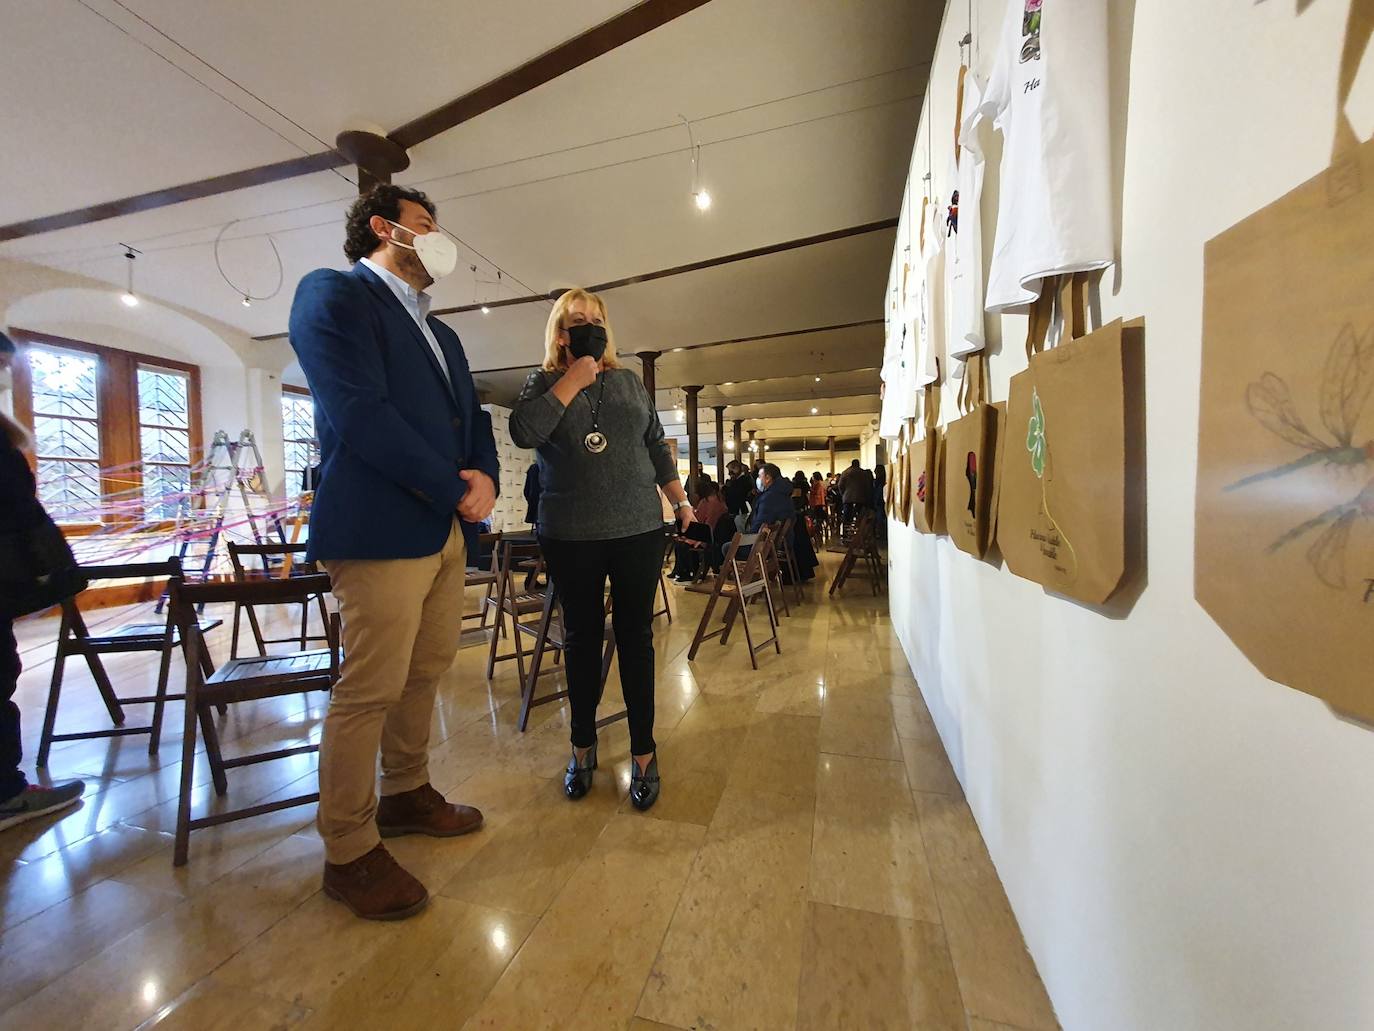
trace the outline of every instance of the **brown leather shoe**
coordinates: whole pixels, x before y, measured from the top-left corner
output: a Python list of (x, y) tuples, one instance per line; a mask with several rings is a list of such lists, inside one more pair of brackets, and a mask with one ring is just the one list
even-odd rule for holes
[(384, 838), (414, 833), (438, 837), (460, 836), (478, 830), (484, 821), (480, 810), (470, 806), (449, 803), (431, 784), (410, 791), (380, 798), (376, 818), (379, 833)]
[(325, 864), (323, 886), (326, 895), (343, 903), (358, 917), (375, 920), (400, 920), (419, 912), (430, 900), (425, 886), (400, 866), (383, 845), (379, 845), (358, 859), (346, 864)]

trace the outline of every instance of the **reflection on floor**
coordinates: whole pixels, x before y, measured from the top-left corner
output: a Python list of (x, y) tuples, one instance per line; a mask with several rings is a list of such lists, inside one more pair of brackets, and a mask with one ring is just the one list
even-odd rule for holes
[[(430, 889), (434, 900), (421, 917), (395, 925), (361, 922), (319, 893), (322, 851), (313, 829), (313, 805), (194, 833), (189, 867), (170, 863), (180, 752), (180, 705), (169, 708), (160, 760), (148, 759), (145, 737), (55, 745), (50, 774), (86, 778), (90, 791), (79, 810), (0, 834), (0, 1028), (579, 1028), (825, 1028), (1052, 1029), (1056, 1022), (996, 875), (879, 600), (857, 581), (831, 602), (818, 582), (782, 627), (783, 655), (766, 655), (753, 673), (741, 642), (707, 644), (694, 664), (685, 656), (704, 598), (675, 592), (676, 621), (659, 621), (658, 731), (664, 787), (658, 807), (643, 816), (627, 805), (628, 740), (623, 722), (602, 732), (601, 770), (589, 797), (575, 805), (561, 798), (559, 778), (567, 753), (567, 712), (560, 704), (537, 709), (527, 734), (518, 733), (514, 662), (485, 682), (483, 648), (465, 648), (446, 679), (434, 718), (432, 780), (441, 791), (486, 811), (485, 830), (461, 839), (393, 838), (390, 848)], [(324, 698), (238, 705), (221, 721), (227, 754), (239, 743), (288, 747), (317, 737)], [(51, 667), (54, 620), (21, 623), (25, 665), (19, 696), (29, 756), (36, 748)], [(299, 793), (314, 781), (313, 754), (229, 773), (234, 806)], [(59, 729), (96, 728), (108, 720), (83, 666), (70, 665)], [(150, 692), (156, 656), (111, 656), (107, 666), (125, 694)], [(217, 806), (203, 759), (196, 771), (198, 813)], [(110, 627), (129, 618), (128, 609), (93, 613)], [(211, 637), (217, 659), (228, 653), (226, 629)]]

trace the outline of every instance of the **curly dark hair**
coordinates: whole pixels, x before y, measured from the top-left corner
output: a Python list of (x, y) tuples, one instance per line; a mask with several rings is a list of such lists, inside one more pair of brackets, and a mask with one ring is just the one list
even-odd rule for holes
[(346, 235), (343, 247), (344, 252), (349, 261), (356, 263), (360, 258), (371, 255), (382, 243), (370, 227), (370, 217), (377, 215), (394, 222), (399, 221), (401, 201), (405, 200), (420, 204), (432, 217), (436, 217), (436, 206), (422, 191), (388, 184), (378, 184), (351, 204), (346, 217)]

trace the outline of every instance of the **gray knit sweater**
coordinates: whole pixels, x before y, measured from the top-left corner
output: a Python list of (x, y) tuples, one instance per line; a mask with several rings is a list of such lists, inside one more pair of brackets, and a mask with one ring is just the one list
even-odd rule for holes
[[(654, 405), (639, 377), (627, 369), (610, 369), (565, 407), (550, 390), (563, 374), (539, 370), (530, 374), (512, 411), (509, 424), (512, 440), (520, 447), (535, 448), (540, 471), (539, 532), (556, 540), (608, 540), (637, 535), (663, 527), (663, 508), (655, 488), (680, 479)], [(600, 455), (585, 450), (584, 438), (592, 429), (592, 417), (605, 383), (598, 424), (609, 445)]]

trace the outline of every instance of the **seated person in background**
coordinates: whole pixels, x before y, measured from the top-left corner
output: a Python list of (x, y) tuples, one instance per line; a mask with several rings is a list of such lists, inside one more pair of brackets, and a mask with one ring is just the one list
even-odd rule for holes
[(708, 546), (703, 550), (695, 549), (680, 541), (674, 544), (675, 564), (672, 579), (680, 584), (695, 581), (699, 561), (702, 555), (708, 556), (712, 569), (719, 569), (719, 561), (714, 552), (713, 542), (715, 527), (727, 514), (727, 508), (715, 483), (706, 480), (702, 485), (700, 498), (694, 510), (696, 522), (688, 526), (681, 536), (694, 540), (699, 540)]
[(791, 499), (792, 483), (784, 478), (778, 466), (772, 463), (765, 463), (759, 473), (756, 484), (758, 492), (748, 531), (755, 534), (765, 525), (783, 522), (795, 514)]

